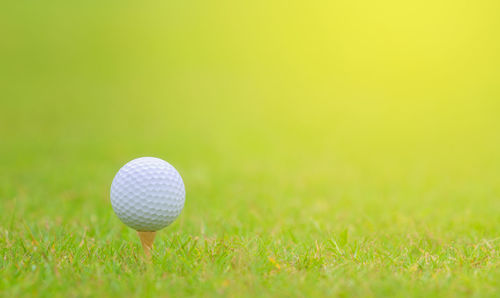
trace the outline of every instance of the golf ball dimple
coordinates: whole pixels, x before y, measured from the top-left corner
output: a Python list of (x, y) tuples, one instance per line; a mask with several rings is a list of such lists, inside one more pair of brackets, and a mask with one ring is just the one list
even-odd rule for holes
[(178, 217), (184, 206), (185, 198), (185, 189), (183, 181), (180, 175), (174, 167), (167, 162), (161, 159), (152, 157), (140, 157), (129, 162), (121, 168), (115, 176), (112, 183), (110, 193), (111, 203), (114, 211), (121, 221), (130, 227), (138, 231), (157, 231), (169, 225)]

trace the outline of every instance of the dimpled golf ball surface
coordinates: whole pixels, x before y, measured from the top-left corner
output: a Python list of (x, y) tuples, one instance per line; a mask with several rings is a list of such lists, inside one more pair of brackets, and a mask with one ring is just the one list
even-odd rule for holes
[(112, 207), (120, 220), (130, 227), (138, 231), (157, 231), (171, 224), (179, 215), (183, 208), (185, 200), (185, 189), (182, 178), (175, 168), (167, 162), (159, 158), (147, 157), (142, 157), (130, 161), (119, 170), (112, 182), (110, 195)]

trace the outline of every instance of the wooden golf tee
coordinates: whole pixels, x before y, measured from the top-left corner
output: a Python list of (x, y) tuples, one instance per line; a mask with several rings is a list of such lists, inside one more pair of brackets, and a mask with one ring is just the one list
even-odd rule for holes
[(144, 232), (138, 231), (138, 234), (140, 238), (141, 242), (145, 255), (149, 258), (151, 257), (151, 253), (150, 251), (152, 248), (153, 244), (156, 234), (156, 232)]

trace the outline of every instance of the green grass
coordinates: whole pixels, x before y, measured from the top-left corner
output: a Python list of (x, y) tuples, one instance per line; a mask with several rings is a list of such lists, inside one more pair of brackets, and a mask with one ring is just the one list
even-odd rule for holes
[[(446, 164), (441, 158), (433, 159), (423, 151), (415, 157), (399, 157), (397, 162), (380, 152), (348, 156), (343, 149), (328, 150), (322, 155), (309, 144), (296, 146), (291, 139), (269, 142), (269, 149), (239, 145), (222, 138), (204, 142), (201, 137), (186, 141), (186, 147), (173, 138), (160, 138), (126, 133), (114, 140), (108, 132), (103, 117), (103, 129), (91, 136), (60, 138), (48, 135), (46, 141), (34, 140), (16, 132), (10, 134), (2, 149), (2, 210), (0, 246), (1, 252), (0, 289), (3, 295), (82, 296), (214, 295), (245, 296), (263, 295), (292, 296), (344, 295), (375, 296), (497, 296), (500, 277), (500, 257), (498, 180), (488, 158), (462, 159), (460, 165)], [(113, 213), (109, 201), (109, 187), (114, 174), (123, 163), (140, 155), (156, 155), (169, 160), (178, 167), (186, 182), (187, 196), (185, 209), (176, 223), (158, 233), (151, 265), (145, 262), (136, 233), (122, 224)], [(64, 120), (52, 122), (56, 131), (63, 122), (75, 132), (84, 132), (86, 123)], [(220, 141), (236, 147), (211, 151)], [(157, 118), (160, 124), (168, 128), (168, 118)], [(180, 129), (174, 133), (181, 135), (188, 130)], [(233, 126), (223, 130), (233, 133)]]
[[(135, 3), (15, 3), (0, 12), (0, 30), (4, 39), (0, 48), (0, 272), (0, 296), (83, 297), (156, 296), (299, 296), (500, 297), (500, 104), (498, 44), (498, 20), (489, 2), (446, 10), (445, 14), (423, 7), (402, 7), (387, 3), (361, 11), (347, 2), (337, 7), (305, 7), (297, 2), (286, 8), (278, 4), (190, 3), (183, 4)], [(136, 232), (124, 226), (114, 214), (109, 201), (109, 188), (116, 171), (129, 160), (144, 155), (166, 159), (180, 171), (186, 186), (186, 205), (178, 220), (157, 235), (151, 264), (145, 260)]]

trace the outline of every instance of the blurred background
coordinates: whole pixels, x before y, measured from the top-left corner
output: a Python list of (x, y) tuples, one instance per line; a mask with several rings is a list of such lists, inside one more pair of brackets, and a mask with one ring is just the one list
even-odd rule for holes
[(0, 190), (2, 209), (23, 215), (28, 220), (95, 225), (95, 221), (118, 223), (107, 201), (110, 183), (117, 170), (128, 161), (139, 156), (158, 156), (172, 163), (183, 175), (187, 188), (186, 215), (178, 220), (187, 231), (234, 230), (251, 232), (300, 223), (331, 227), (339, 223), (369, 222), (372, 214), (389, 214), (385, 225), (381, 218), (374, 225), (390, 226), (394, 210), (415, 219), (436, 219), (449, 214), (442, 227), (470, 219), (478, 233), (496, 233), (486, 220), (498, 219), (500, 124), (500, 26), (499, 1), (254, 1), (246, 3), (235, 1), (90, 1), (78, 2), (56, 1), (15, 1), (1, 4), (0, 15)]

